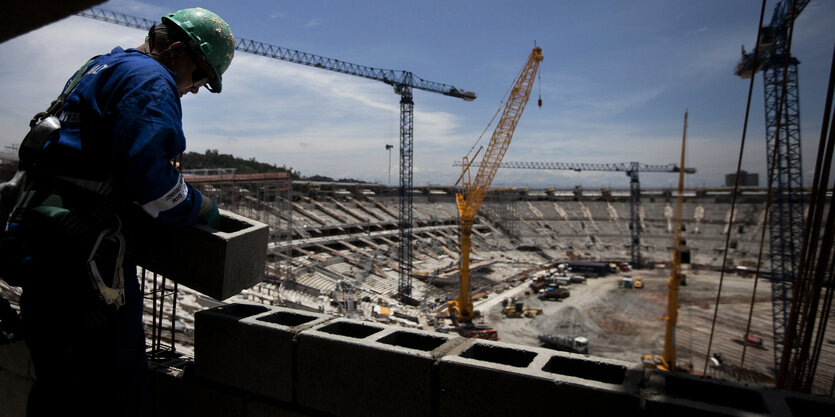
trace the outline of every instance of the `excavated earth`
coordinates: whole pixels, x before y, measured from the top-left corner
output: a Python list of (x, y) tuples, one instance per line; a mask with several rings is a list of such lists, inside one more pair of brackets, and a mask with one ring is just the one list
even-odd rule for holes
[[(543, 334), (589, 338), (589, 355), (638, 363), (645, 354), (663, 355), (667, 309), (668, 269), (636, 271), (587, 280), (585, 284), (569, 284), (571, 296), (559, 302), (538, 300), (523, 284), (516, 288), (515, 298), (525, 303), (525, 307), (542, 309), (544, 313), (533, 318), (507, 318), (502, 313), (501, 298), (509, 298), (513, 290), (495, 296), (484, 312), (486, 323), (496, 328), (502, 341), (530, 346), (540, 346), (538, 335)], [(690, 361), (695, 372), (747, 382), (770, 383), (774, 367), (770, 282), (760, 279), (754, 305), (750, 333), (763, 338), (763, 348), (747, 347), (743, 367), (739, 366), (742, 359), (743, 337), (748, 320), (755, 280), (730, 274), (720, 277), (719, 272), (689, 271), (687, 285), (680, 288), (678, 322), (674, 332), (678, 358)], [(623, 275), (643, 278), (644, 289), (627, 289), (617, 285)], [(718, 368), (704, 365), (709, 342), (711, 354), (718, 352), (724, 357), (724, 364)], [(715, 326), (713, 322), (720, 279), (722, 278), (722, 290)], [(830, 368), (833, 364), (823, 357), (819, 366)], [(821, 372), (832, 375), (835, 367)], [(710, 341), (711, 327), (714, 335)]]

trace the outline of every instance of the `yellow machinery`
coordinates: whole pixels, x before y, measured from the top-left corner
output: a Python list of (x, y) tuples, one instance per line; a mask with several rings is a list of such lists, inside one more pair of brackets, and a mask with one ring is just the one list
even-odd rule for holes
[(506, 317), (511, 318), (518, 318), (523, 317), (532, 318), (538, 315), (543, 314), (543, 310), (538, 308), (524, 307), (524, 303), (520, 302), (514, 302), (504, 308), (503, 312)]
[(663, 356), (653, 355), (643, 355), (642, 362), (645, 368), (655, 368), (679, 372), (692, 372), (692, 367), (687, 361), (676, 361), (675, 338), (675, 330), (678, 312), (678, 294), (681, 281), (681, 256), (682, 242), (681, 231), (682, 227), (683, 185), (684, 179), (685, 147), (687, 123), (687, 112), (685, 112), (684, 123), (684, 130), (682, 143), (681, 162), (679, 174), (678, 191), (675, 212), (674, 246), (670, 277), (668, 281), (668, 302), (665, 335)]
[(516, 126), (528, 101), (539, 65), (543, 58), (541, 47), (535, 46), (529, 56), (525, 65), (512, 86), (502, 114), (479, 166), (476, 176), (471, 181), (470, 174), (470, 158), (464, 156), (461, 179), (462, 189), (456, 196), (461, 228), (460, 289), (457, 299), (449, 303), (449, 314), (461, 324), (471, 324), (474, 317), (473, 302), (470, 293), (470, 281), (469, 258), (471, 246), (471, 236), (474, 217), (483, 200), (508, 148)]

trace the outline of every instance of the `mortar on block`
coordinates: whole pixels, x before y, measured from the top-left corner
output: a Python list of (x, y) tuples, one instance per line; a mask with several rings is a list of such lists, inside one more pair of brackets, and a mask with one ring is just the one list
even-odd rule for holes
[(173, 229), (151, 224), (139, 231), (138, 240), (146, 242), (130, 248), (138, 265), (160, 274), (180, 284), (218, 300), (224, 300), (262, 281), (264, 276), (269, 229), (267, 225), (224, 210), (220, 210), (220, 222), (218, 231), (202, 224), (180, 229)]

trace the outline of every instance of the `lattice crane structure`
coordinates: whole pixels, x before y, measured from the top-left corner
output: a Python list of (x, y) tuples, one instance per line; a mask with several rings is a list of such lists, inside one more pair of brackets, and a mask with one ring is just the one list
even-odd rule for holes
[[(412, 196), (413, 176), (413, 101), (412, 90), (417, 89), (472, 101), (476, 98), (476, 93), (459, 89), (451, 85), (425, 80), (408, 71), (374, 68), (243, 38), (235, 37), (235, 48), (239, 51), (369, 79), (382, 82), (392, 86), (396, 94), (400, 95), (400, 175), (399, 198), (399, 266), (398, 295), (402, 298), (410, 299), (412, 287), (412, 250), (413, 200)], [(78, 13), (79, 16), (135, 28), (147, 30), (158, 22), (98, 8), (91, 8)]]
[[(471, 325), (474, 317), (473, 302), (470, 293), (470, 280), (469, 257), (471, 246), (471, 236), (474, 217), (485, 197), (509, 146), (514, 132), (529, 99), (539, 65), (543, 59), (542, 48), (535, 46), (528, 57), (524, 66), (515, 80), (503, 108), (502, 114), (481, 161), (477, 164), (471, 163), (468, 156), (463, 157), (461, 181), (461, 192), (455, 193), (461, 229), (461, 252), (459, 274), (460, 285), (459, 294), (455, 300), (449, 302), (449, 312), (460, 324)], [(475, 177), (470, 177), (470, 167), (479, 166)]]
[(768, 172), (774, 174), (770, 176), (771, 203), (768, 215), (769, 241), (770, 248), (775, 369), (778, 368), (785, 341), (785, 332), (803, 239), (804, 215), (802, 187), (800, 117), (798, 86), (798, 60), (790, 56), (791, 30), (794, 20), (808, 4), (810, 0), (781, 0), (775, 7), (771, 22), (761, 28), (760, 40), (754, 51), (746, 53), (743, 46), (741, 61), (737, 64), (734, 73), (744, 79), (750, 79), (758, 70), (763, 72), (764, 85), (767, 161)]
[[(499, 168), (562, 170), (571, 170), (576, 172), (587, 171), (604, 171), (625, 172), (630, 179), (630, 201), (631, 263), (634, 268), (639, 268), (642, 264), (640, 249), (640, 245), (642, 229), (639, 220), (640, 198), (640, 191), (639, 172), (672, 173), (680, 173), (680, 169), (676, 164), (658, 165), (648, 165), (637, 162), (619, 163), (576, 163), (554, 162), (526, 162), (510, 161), (500, 163)], [(696, 168), (685, 168), (684, 173), (691, 174), (696, 172)], [(453, 166), (460, 166), (462, 162), (454, 161)]]

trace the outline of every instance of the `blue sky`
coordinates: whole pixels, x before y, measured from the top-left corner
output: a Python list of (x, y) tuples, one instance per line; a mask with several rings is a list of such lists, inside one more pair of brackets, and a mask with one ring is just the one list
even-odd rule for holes
[[(687, 186), (719, 186), (736, 167), (749, 82), (732, 75), (743, 43), (749, 51), (755, 41), (760, 2), (735, 0), (537, 1), (484, 1), (468, 0), (415, 2), (391, 1), (146, 1), (112, 0), (100, 7), (151, 19), (182, 8), (200, 6), (216, 12), (230, 24), (234, 35), (368, 66), (410, 71), (422, 78), (477, 92), (479, 98), (472, 102), (415, 90), (414, 185), (451, 184), (457, 179), (459, 169), (451, 165), (468, 151), (498, 108), (501, 100), (536, 41), (543, 49), (544, 60), (530, 102), (516, 130), (504, 161), (679, 163), (684, 110), (689, 110), (687, 163), (699, 172), (687, 178)], [(292, 168), (307, 176), (317, 174), (385, 183), (398, 184), (399, 98), (383, 83), (238, 52), (225, 76), (223, 94), (202, 93), (183, 99), (184, 127), (190, 151), (202, 152), (209, 149)], [(26, 131), (28, 119), (55, 98), (67, 78), (89, 57), (109, 51), (113, 46), (136, 47), (145, 39), (142, 31), (74, 16), (0, 44), (0, 85), (6, 99), (0, 102), (0, 146), (20, 141)], [(792, 52), (801, 62), (799, 69), (804, 174), (812, 174), (835, 36), (835, 1), (813, 0), (797, 20)], [(543, 187), (628, 187), (628, 179), (621, 173), (514, 170), (500, 170), (493, 185)], [(757, 77), (742, 169), (760, 174), (762, 185), (766, 174), (762, 80)], [(640, 178), (644, 187), (675, 185), (677, 175), (646, 173)], [(771, 17), (774, 1), (768, 1), (766, 23)], [(386, 144), (393, 144), (391, 171)], [(535, 107), (541, 90), (543, 108)]]

